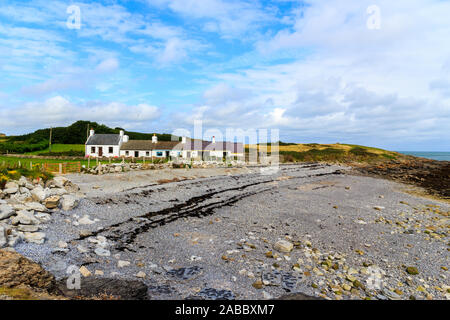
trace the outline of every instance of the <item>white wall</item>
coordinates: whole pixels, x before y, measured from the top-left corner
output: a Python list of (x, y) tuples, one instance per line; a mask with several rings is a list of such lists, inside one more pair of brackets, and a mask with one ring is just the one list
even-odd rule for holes
[[(98, 153), (100, 146), (103, 150), (103, 157), (119, 157), (119, 151), (120, 147), (119, 146), (109, 145), (106, 146), (102, 145), (86, 145), (86, 153), (85, 151), (86, 156), (97, 157), (100, 155)], [(109, 148), (112, 147), (114, 152), (110, 153), (109, 152)], [(92, 152), (91, 148), (95, 148), (95, 152)]]

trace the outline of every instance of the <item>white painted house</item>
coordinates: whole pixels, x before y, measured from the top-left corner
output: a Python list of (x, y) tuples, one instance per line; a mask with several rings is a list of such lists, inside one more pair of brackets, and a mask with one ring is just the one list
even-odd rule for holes
[(85, 157), (119, 157), (122, 144), (128, 142), (129, 138), (127, 135), (124, 135), (124, 131), (121, 130), (119, 134), (95, 134), (95, 131), (91, 129), (89, 137), (85, 145)]
[(213, 158), (219, 159), (226, 157), (234, 157), (242, 159), (244, 156), (244, 148), (242, 143), (226, 142), (222, 141), (216, 142), (214, 136), (212, 141), (194, 140), (183, 137), (181, 141), (158, 141), (157, 136), (153, 135), (152, 140), (129, 140), (129, 137), (122, 131), (118, 134), (95, 134), (94, 130), (90, 130), (90, 135), (86, 143), (86, 157), (123, 157), (140, 158), (144, 157), (167, 158), (202, 159), (207, 160)]

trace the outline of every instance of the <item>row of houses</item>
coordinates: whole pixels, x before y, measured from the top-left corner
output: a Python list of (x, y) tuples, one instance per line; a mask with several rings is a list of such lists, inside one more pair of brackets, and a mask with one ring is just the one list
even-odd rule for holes
[(244, 148), (242, 143), (218, 141), (213, 137), (212, 141), (207, 141), (182, 137), (181, 141), (158, 141), (157, 135), (153, 135), (152, 140), (129, 140), (129, 137), (122, 131), (118, 134), (95, 134), (95, 130), (90, 130), (90, 134), (87, 140), (85, 148), (85, 153), (86, 157), (134, 157), (132, 158), (145, 157), (168, 158), (199, 159), (222, 158), (224, 157), (241, 159), (244, 155)]

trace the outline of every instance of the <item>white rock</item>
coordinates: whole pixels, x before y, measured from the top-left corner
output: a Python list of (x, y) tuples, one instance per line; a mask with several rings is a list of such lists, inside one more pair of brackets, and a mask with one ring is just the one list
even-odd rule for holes
[(146, 277), (146, 273), (145, 273), (141, 271), (137, 273), (136, 276), (136, 277), (141, 278), (145, 278)]
[(40, 212), (44, 212), (47, 211), (47, 208), (43, 205), (37, 202), (29, 202), (31, 203), (26, 203), (25, 206), (26, 206), (28, 210), (32, 210)]
[(20, 224), (25, 225), (40, 224), (40, 220), (36, 219), (32, 211), (23, 210), (19, 210), (21, 211), (18, 211), (16, 216), (11, 219), (12, 224), (15, 225)]
[(78, 247), (77, 245), (77, 250), (81, 253), (87, 253), (88, 251), (89, 250), (84, 247), (80, 245)]
[(66, 178), (62, 176), (55, 176), (52, 181), (54, 185), (58, 187), (58, 188), (62, 188), (66, 185), (69, 180)]
[(35, 232), (29, 233), (31, 232), (25, 232), (24, 235), (24, 239), (28, 242), (39, 244), (41, 244), (45, 242), (45, 240), (46, 234), (42, 232)]
[(94, 250), (94, 251), (97, 255), (102, 256), (109, 256), (111, 255), (110, 251), (101, 247), (99, 247)]
[(44, 201), (47, 197), (47, 193), (46, 192), (41, 186), (38, 186), (31, 190), (31, 194), (34, 200), (40, 202)]
[(3, 205), (0, 205), (0, 220), (8, 218), (12, 216), (15, 212), (13, 208), (13, 207), (10, 206), (5, 204), (1, 204)]
[(96, 223), (92, 220), (91, 221), (88, 215), (84, 215), (84, 217), (78, 220), (78, 223), (81, 225), (88, 225)]
[(50, 221), (51, 220), (51, 216), (47, 213), (46, 213), (38, 212), (40, 213), (36, 213), (35, 216), (41, 223), (45, 223)]
[(68, 247), (68, 244), (67, 243), (63, 241), (59, 241), (58, 243), (58, 247), (64, 249)]
[(263, 298), (266, 300), (272, 300), (273, 298), (273, 296), (268, 293), (269, 292), (263, 291)]
[(8, 188), (2, 191), (6, 194), (14, 194), (18, 192), (19, 191), (18, 187), (13, 187), (15, 188)]
[(98, 276), (103, 276), (104, 274), (105, 273), (101, 270), (95, 270), (95, 273), (94, 274)]
[(274, 246), (274, 249), (278, 251), (287, 253), (291, 252), (293, 248), (293, 244), (291, 242), (284, 240), (280, 240), (276, 242)]
[(118, 267), (121, 268), (126, 267), (131, 265), (132, 264), (128, 261), (120, 260), (118, 262)]
[(21, 187), (25, 187), (26, 186), (28, 182), (26, 178), (23, 176), (22, 175), (18, 181), (18, 185)]
[(35, 225), (19, 225), (17, 229), (18, 231), (27, 232), (37, 232), (39, 229), (39, 227)]
[(70, 195), (65, 195), (62, 197), (61, 204), (62, 208), (64, 211), (68, 211), (73, 209), (78, 205), (79, 201), (79, 199), (74, 196)]
[(19, 185), (15, 182), (13, 181), (8, 182), (6, 183), (4, 188), (7, 189), (15, 189), (13, 188), (18, 189), (19, 187)]

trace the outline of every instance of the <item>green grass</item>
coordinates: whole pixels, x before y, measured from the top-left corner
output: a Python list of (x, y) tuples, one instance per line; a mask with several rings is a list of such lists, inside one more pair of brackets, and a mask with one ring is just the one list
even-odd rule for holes
[[(54, 144), (53, 143), (51, 152), (55, 152), (57, 153), (61, 152), (76, 151), (84, 152), (85, 150), (85, 145), (81, 144)], [(47, 153), (49, 152), (49, 148), (45, 148), (47, 149), (32, 152), (26, 153), (24, 154), (32, 155), (36, 155), (40, 154)]]

